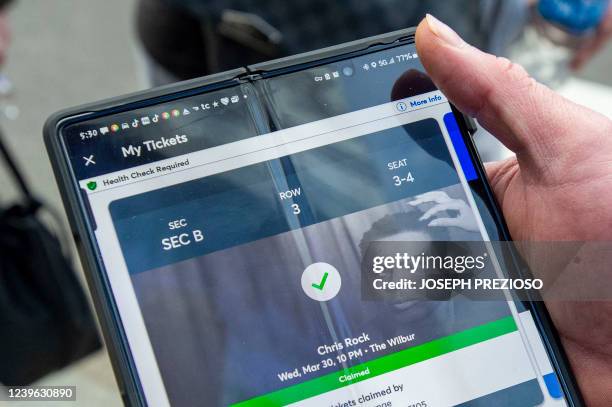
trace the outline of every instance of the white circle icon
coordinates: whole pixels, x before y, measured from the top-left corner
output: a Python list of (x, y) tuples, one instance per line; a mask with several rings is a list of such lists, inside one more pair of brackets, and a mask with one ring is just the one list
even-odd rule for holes
[(327, 301), (335, 297), (338, 293), (341, 287), (341, 278), (339, 272), (332, 265), (322, 262), (310, 264), (303, 272), (301, 279), (301, 286), (306, 295), (312, 299), (318, 301)]
[(398, 102), (396, 105), (396, 109), (401, 112), (403, 112), (407, 110), (407, 106), (405, 102)]

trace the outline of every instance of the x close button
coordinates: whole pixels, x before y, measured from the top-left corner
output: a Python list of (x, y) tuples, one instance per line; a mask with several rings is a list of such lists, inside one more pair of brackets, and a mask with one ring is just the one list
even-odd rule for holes
[(88, 157), (81, 157), (83, 158), (85, 162), (85, 166), (94, 165), (97, 163), (94, 160), (94, 156), (93, 154)]

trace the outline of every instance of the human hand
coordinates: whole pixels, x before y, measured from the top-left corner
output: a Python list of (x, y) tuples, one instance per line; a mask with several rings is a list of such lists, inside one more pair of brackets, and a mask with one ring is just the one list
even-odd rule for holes
[(597, 28), (593, 37), (588, 39), (577, 51), (570, 62), (571, 69), (577, 70), (581, 69), (607, 42), (612, 36), (612, 5), (609, 5), (606, 14)]
[[(612, 240), (612, 210), (609, 204), (612, 200), (612, 122), (603, 116), (567, 100), (530, 78), (524, 69), (505, 59), (484, 53), (467, 44), (447, 26), (429, 16), (419, 24), (416, 35), (416, 44), (421, 61), (434, 82), (460, 110), (478, 119), (479, 123), (515, 153), (515, 157), (487, 166), (487, 173), (513, 238), (518, 241), (537, 240), (549, 241), (566, 240), (584, 241), (595, 240)], [(546, 303), (557, 328), (587, 403), (594, 406), (608, 406), (612, 387), (612, 302)]]
[(460, 199), (452, 199), (443, 191), (430, 191), (416, 196), (414, 200), (407, 203), (412, 206), (430, 203), (435, 203), (418, 219), (421, 221), (426, 221), (442, 212), (449, 211), (457, 211), (456, 217), (436, 217), (428, 223), (428, 227), (449, 227), (454, 226), (465, 230), (475, 232), (479, 230), (473, 212), (466, 202)]

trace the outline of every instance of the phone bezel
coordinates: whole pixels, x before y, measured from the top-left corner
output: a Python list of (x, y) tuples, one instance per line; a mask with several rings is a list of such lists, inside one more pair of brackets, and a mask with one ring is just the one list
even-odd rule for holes
[[(146, 400), (121, 322), (121, 317), (116, 306), (97, 246), (91, 220), (79, 190), (77, 181), (73, 174), (62, 136), (62, 129), (67, 125), (111, 114), (128, 111), (237, 85), (245, 81), (276, 76), (407, 44), (414, 43), (415, 28), (409, 28), (336, 46), (250, 66), (205, 77), (114, 98), (61, 111), (51, 116), (44, 125), (44, 139), (77, 247), (122, 397), (126, 405), (147, 405)], [(525, 307), (532, 311), (537, 327), (543, 335), (544, 343), (569, 405), (581, 407), (584, 403), (559, 337), (546, 308), (545, 304), (537, 302), (525, 302)], [(497, 227), (503, 240), (512, 240), (487, 178), (484, 167), (471, 137), (468, 120), (451, 104), (464, 140), (484, 188)]]

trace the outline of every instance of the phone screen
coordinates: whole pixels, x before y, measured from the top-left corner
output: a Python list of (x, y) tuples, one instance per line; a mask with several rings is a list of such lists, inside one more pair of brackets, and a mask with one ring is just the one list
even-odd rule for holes
[(60, 132), (84, 204), (101, 261), (100, 268), (110, 289), (144, 396), (150, 405), (324, 406), (565, 405), (565, 399), (531, 312), (515, 301), (474, 301), (460, 295), (416, 302), (399, 294), (386, 301), (365, 300), (361, 290), (361, 261), (369, 241), (421, 242), (423, 248), (435, 241), (489, 241), (501, 237), (481, 178), (446, 98), (425, 75), (413, 44), (404, 44), (291, 69), (268, 72), (228, 86), (68, 124)]

